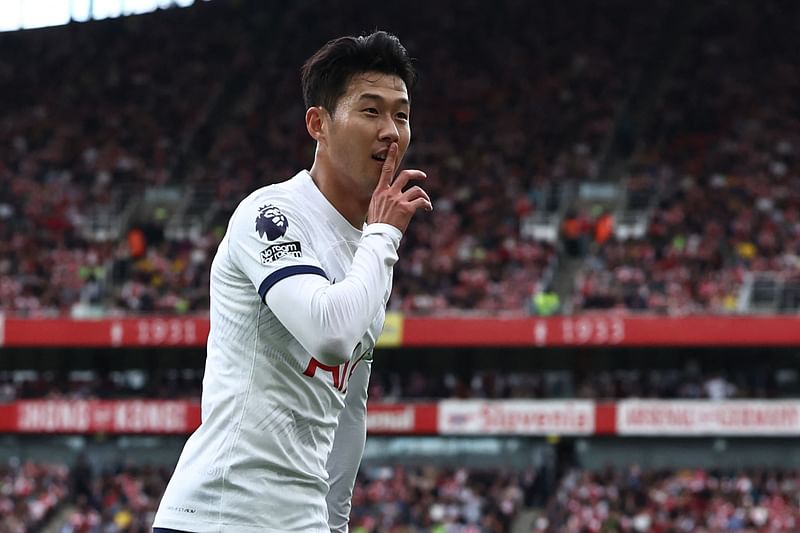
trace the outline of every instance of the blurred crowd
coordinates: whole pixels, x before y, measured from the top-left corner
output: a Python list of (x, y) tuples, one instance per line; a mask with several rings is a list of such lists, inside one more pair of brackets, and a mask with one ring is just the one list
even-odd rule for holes
[[(145, 249), (126, 239), (128, 227), (109, 232), (149, 189), (173, 184), (186, 142), (203, 122), (224, 88), (225, 81), (246, 63), (247, 42), (235, 19), (223, 27), (215, 17), (231, 11), (224, 1), (212, 14), (208, 9), (175, 10), (106, 22), (78, 24), (53, 29), (0, 34), (0, 45), (6, 52), (0, 60), (0, 83), (4, 87), (0, 106), (0, 302), (0, 310), (30, 316), (69, 314), (78, 306), (99, 306), (109, 312), (176, 312), (169, 299), (186, 299), (196, 309), (207, 305), (207, 289), (194, 269), (205, 243), (161, 243), (154, 238)], [(200, 287), (203, 295), (199, 304), (191, 291)], [(209, 269), (205, 256), (201, 258), (203, 273)], [(144, 223), (155, 222), (147, 212), (143, 214)]]
[(675, 470), (649, 470), (633, 466), (627, 468), (609, 468), (599, 473), (577, 469), (570, 472), (561, 479), (555, 498), (551, 501), (548, 517), (539, 522), (543, 527), (534, 531), (631, 532), (665, 533), (670, 531), (691, 532), (751, 532), (796, 531), (800, 526), (800, 477), (796, 471), (785, 469), (735, 469), (728, 471), (697, 469)]
[(15, 459), (5, 464), (0, 464), (0, 533), (25, 533), (35, 530), (49, 519), (58, 506), (67, 500), (69, 492), (69, 468), (65, 465), (28, 462), (21, 463)]
[[(683, 469), (648, 469), (633, 465), (592, 470), (569, 468), (550, 486), (545, 469), (529, 468), (462, 466), (456, 467), (428, 465), (367, 466), (361, 469), (354, 489), (350, 528), (355, 533), (499, 533), (509, 531), (524, 511), (533, 511), (523, 519), (532, 532), (571, 531), (591, 533), (610, 532), (653, 533), (680, 532), (744, 532), (795, 531), (800, 527), (800, 478), (795, 470), (781, 468)], [(95, 470), (83, 456), (73, 466), (10, 462), (0, 468), (0, 532), (19, 533), (37, 530), (55, 515), (59, 533), (149, 533), (154, 513), (170, 475), (167, 468), (125, 465)]]
[(203, 370), (195, 368), (163, 368), (151, 372), (140, 369), (130, 369), (117, 371), (99, 372), (92, 370), (74, 370), (63, 372), (27, 370), (16, 371), (0, 370), (0, 403), (23, 399), (123, 399), (127, 398), (148, 399), (199, 399), (201, 394)]
[(170, 470), (162, 467), (123, 465), (114, 466), (99, 472), (93, 470), (86, 457), (81, 456), (71, 470), (72, 492), (70, 502), (72, 506), (70, 510), (64, 517), (59, 533), (150, 533), (154, 516), (170, 475)]
[(675, 314), (736, 312), (738, 293), (748, 273), (767, 273), (790, 288), (776, 301), (776, 309), (800, 310), (800, 109), (795, 95), (800, 91), (800, 73), (794, 52), (800, 44), (792, 22), (799, 15), (796, 4), (787, 12), (774, 3), (731, 9), (728, 3), (708, 2), (688, 24), (689, 32), (676, 36), (674, 65), (663, 83), (650, 127), (645, 130), (629, 163), (629, 178), (626, 184), (629, 207), (646, 212), (649, 224), (641, 237), (622, 240), (611, 236), (594, 246), (575, 285), (577, 308), (620, 308)]
[(370, 398), (374, 401), (407, 401), (448, 398), (457, 399), (554, 399), (575, 398), (605, 400), (633, 398), (666, 399), (703, 399), (718, 400), (736, 398), (775, 398), (796, 397), (800, 392), (800, 377), (794, 369), (779, 369), (757, 366), (740, 371), (734, 370), (703, 371), (691, 365), (685, 368), (668, 368), (650, 369), (628, 368), (595, 370), (583, 373), (563, 370), (543, 371), (514, 371), (476, 370), (466, 375), (449, 372), (438, 375), (416, 371), (394, 372), (377, 371), (372, 374), (370, 385)]
[[(794, 368), (779, 368), (757, 365), (742, 369), (702, 370), (691, 364), (681, 368), (624, 368), (595, 370), (584, 372), (564, 370), (517, 371), (476, 369), (468, 373), (447, 372), (435, 373), (412, 370), (392, 371), (376, 367), (371, 376), (369, 394), (372, 402), (400, 402), (445, 399), (553, 399), (576, 398), (604, 400), (632, 398), (693, 399), (768, 398), (791, 398), (800, 396), (800, 373)], [(171, 369), (149, 372), (139, 369), (100, 373), (88, 370), (59, 373), (51, 371), (0, 371), (0, 403), (23, 399), (181, 399), (198, 400), (201, 394), (203, 370), (196, 368)]]
[[(0, 59), (0, 79), (9, 90), (0, 107), (0, 252), (0, 309), (27, 316), (197, 312), (207, 308), (208, 268), (228, 214), (242, 197), (258, 186), (284, 179), (310, 163), (313, 147), (303, 127), (297, 67), (320, 43), (299, 40), (295, 28), (303, 27), (323, 39), (380, 25), (357, 6), (325, 5), (307, 1), (282, 6), (247, 1), (212, 4), (146, 16), (1, 36), (3, 48), (16, 51)], [(512, 2), (500, 10), (483, 10), (478, 2), (463, 2), (450, 9), (426, 4), (390, 7), (393, 29), (420, 60), (421, 81), (415, 97), (415, 141), (405, 164), (426, 169), (437, 210), (413, 225), (404, 241), (391, 307), (417, 313), (466, 312), (528, 313), (538, 285), (551, 278), (557, 265), (558, 248), (520, 233), (520, 218), (551, 208), (561, 182), (596, 178), (598, 160), (617, 111), (642, 61), (658, 10), (627, 10), (624, 3), (604, 9), (575, 10), (561, 3)], [(173, 212), (146, 201), (153, 190), (176, 187), (194, 201), (196, 191), (210, 191), (202, 227), (196, 232), (165, 232)], [(114, 219), (127, 224), (112, 231)]]
[[(354, 489), (351, 528), (354, 533), (396, 532), (499, 533), (508, 531), (520, 510), (534, 503), (542, 505), (546, 498), (546, 488), (537, 469), (522, 470), (493, 467), (462, 467), (426, 466), (365, 467), (360, 473)], [(170, 475), (169, 468), (123, 464), (93, 466), (85, 455), (80, 455), (72, 466), (12, 461), (0, 467), (0, 533), (25, 533), (39, 530), (46, 524), (60, 533), (150, 533), (154, 515)]]
[(354, 533), (374, 533), (383, 532), (406, 533), (428, 532), (447, 533), (500, 533), (510, 531), (512, 523), (520, 510), (526, 506), (526, 499), (535, 490), (537, 475), (535, 470), (521, 471), (499, 468), (481, 468), (471, 467), (449, 468), (428, 465), (415, 467), (402, 466), (365, 468), (359, 474), (354, 491), (350, 530)]
[[(582, 263), (566, 306), (546, 305), (547, 312), (609, 308), (677, 314), (734, 312), (747, 273), (769, 271), (796, 288), (789, 303), (800, 306), (800, 186), (797, 94), (800, 76), (794, 57), (798, 35), (788, 23), (797, 16), (797, 6), (731, 6), (718, 0), (692, 9), (668, 50), (661, 83), (654, 84), (652, 118), (636, 139), (622, 186), (629, 207), (645, 211), (646, 231), (632, 238), (618, 231), (620, 210), (593, 207), (566, 212), (564, 190), (598, 179), (627, 100), (652, 72), (647, 69), (666, 15), (677, 8), (660, 1), (641, 7), (627, 0), (577, 9), (569, 2), (510, 2), (490, 11), (474, 0), (447, 7), (413, 0), (374, 16), (360, 5), (303, 1), (282, 5), (244, 0), (204, 4), (137, 17), (0, 35), (0, 47), (15, 51), (0, 58), (0, 117), (0, 311), (30, 316), (204, 312), (208, 306), (208, 270), (230, 212), (251, 189), (287, 178), (311, 162), (314, 148), (304, 129), (298, 66), (326, 39), (375, 27), (387, 19), (419, 62), (420, 82), (414, 96), (414, 140), (405, 165), (425, 169), (435, 212), (419, 215), (403, 240), (390, 308), (416, 314), (542, 312), (535, 299), (550, 288), (565, 258), (580, 257)], [(536, 238), (522, 226), (548, 213), (564, 223), (556, 241)], [(318, 39), (300, 38), (299, 26)]]

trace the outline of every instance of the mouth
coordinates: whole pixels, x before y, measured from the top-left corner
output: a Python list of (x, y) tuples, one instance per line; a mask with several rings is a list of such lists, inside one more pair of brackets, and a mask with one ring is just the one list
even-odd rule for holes
[(388, 147), (387, 149), (381, 150), (377, 152), (372, 154), (372, 159), (377, 160), (375, 161), (385, 162), (386, 159), (388, 155)]

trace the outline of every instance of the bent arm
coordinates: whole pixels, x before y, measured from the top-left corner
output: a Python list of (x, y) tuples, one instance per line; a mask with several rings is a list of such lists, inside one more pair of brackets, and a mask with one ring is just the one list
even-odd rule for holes
[(370, 224), (364, 231), (349, 272), (342, 281), (332, 284), (320, 275), (302, 273), (279, 279), (274, 285), (265, 288), (264, 301), (281, 322), (306, 350), (325, 364), (337, 365), (349, 360), (355, 348), (384, 303), (384, 296), (390, 279), (392, 268), (398, 258), (397, 251), (402, 235), (398, 229), (388, 224)]

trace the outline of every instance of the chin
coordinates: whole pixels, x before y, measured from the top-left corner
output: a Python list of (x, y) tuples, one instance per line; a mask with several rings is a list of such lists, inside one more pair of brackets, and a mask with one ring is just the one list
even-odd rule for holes
[(368, 178), (363, 181), (363, 191), (366, 195), (367, 191), (371, 197), (377, 185), (378, 181), (378, 177), (374, 178)]
[(374, 189), (375, 185), (376, 186), (381, 174), (381, 170), (379, 168), (376, 172), (374, 169), (370, 169), (370, 171), (363, 173), (360, 181), (366, 185), (370, 185)]

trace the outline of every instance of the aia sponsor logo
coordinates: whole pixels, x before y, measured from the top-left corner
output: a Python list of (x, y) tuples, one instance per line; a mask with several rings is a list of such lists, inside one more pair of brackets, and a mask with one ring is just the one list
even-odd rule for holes
[(367, 353), (371, 355), (371, 351), (364, 354), (354, 361), (347, 361), (341, 365), (327, 365), (322, 363), (312, 356), (303, 374), (314, 379), (317, 375), (317, 370), (322, 371), (322, 374), (329, 374), (333, 387), (344, 394), (347, 390), (347, 385), (356, 367), (365, 357)]

